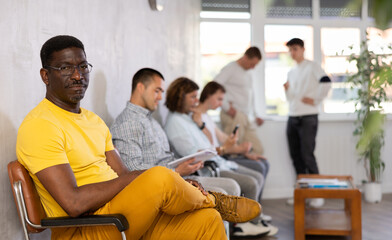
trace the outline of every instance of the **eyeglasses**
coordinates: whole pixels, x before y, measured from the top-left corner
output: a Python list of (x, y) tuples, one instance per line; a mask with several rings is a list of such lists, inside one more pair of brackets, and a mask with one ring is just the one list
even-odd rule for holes
[(59, 67), (47, 66), (43, 67), (45, 68), (49, 68), (60, 71), (60, 74), (64, 76), (71, 76), (74, 72), (76, 68), (80, 74), (84, 74), (83, 75), (91, 72), (93, 66), (89, 63), (83, 63), (79, 65), (64, 65)]

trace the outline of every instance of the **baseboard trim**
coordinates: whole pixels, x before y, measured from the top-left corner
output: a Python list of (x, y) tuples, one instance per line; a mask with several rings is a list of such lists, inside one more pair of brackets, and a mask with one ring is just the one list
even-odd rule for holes
[(274, 199), (285, 198), (289, 198), (293, 197), (294, 190), (295, 189), (291, 187), (291, 188), (273, 189), (266, 189), (264, 190), (262, 198), (265, 199)]

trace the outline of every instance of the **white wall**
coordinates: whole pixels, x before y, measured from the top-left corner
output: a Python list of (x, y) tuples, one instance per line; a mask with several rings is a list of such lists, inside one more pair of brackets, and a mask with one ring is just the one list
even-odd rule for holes
[[(315, 153), (319, 168), (321, 174), (340, 175), (349, 175), (353, 176), (355, 184), (361, 184), (362, 180), (366, 180), (366, 178), (362, 162), (358, 162), (358, 157), (355, 151), (356, 140), (352, 135), (354, 128), (354, 122), (350, 120), (332, 121), (334, 120), (320, 120), (316, 142), (316, 148)], [(271, 166), (269, 175), (267, 179), (265, 189), (263, 195), (264, 198), (279, 198), (292, 197), (293, 193), (293, 186), (295, 182), (295, 172), (289, 154), (285, 132), (286, 128), (286, 121), (267, 121), (258, 129), (258, 133), (265, 148), (265, 155), (269, 160)], [(383, 176), (382, 184), (383, 192), (392, 192), (392, 154), (390, 147), (392, 144), (392, 121), (386, 122), (385, 137), (385, 146), (382, 151), (382, 158), (385, 162), (386, 166)]]
[[(0, 239), (23, 239), (12, 196), (6, 168), (8, 162), (16, 159), (15, 148), (17, 130), (25, 115), (44, 98), (45, 89), (39, 75), (40, 63), (39, 52), (42, 45), (50, 37), (61, 34), (73, 35), (80, 39), (85, 45), (88, 60), (94, 67), (90, 77), (90, 87), (81, 105), (99, 114), (109, 125), (123, 108), (130, 95), (131, 77), (141, 67), (152, 67), (162, 72), (168, 83), (177, 77), (184, 75), (198, 80), (198, 53), (200, 0), (174, 0), (166, 1), (165, 9), (161, 12), (151, 11), (147, 0), (69, 0), (65, 1), (53, 0), (0, 0), (0, 144), (0, 187)], [(44, 239), (43, 234), (34, 239)]]

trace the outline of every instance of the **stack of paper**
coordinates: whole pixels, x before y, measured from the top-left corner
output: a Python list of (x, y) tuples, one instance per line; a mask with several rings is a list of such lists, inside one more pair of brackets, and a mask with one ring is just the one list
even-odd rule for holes
[(335, 178), (336, 179), (324, 179), (306, 178), (302, 178), (298, 180), (298, 182), (301, 187), (316, 188), (346, 188), (349, 186), (348, 185), (347, 181), (343, 181)]

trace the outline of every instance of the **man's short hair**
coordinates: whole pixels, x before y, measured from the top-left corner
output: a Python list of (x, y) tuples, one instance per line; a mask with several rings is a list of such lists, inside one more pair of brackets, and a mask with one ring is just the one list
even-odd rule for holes
[(244, 55), (245, 55), (250, 59), (255, 58), (253, 57), (257, 57), (260, 61), (262, 58), (261, 52), (258, 47), (253, 46), (249, 48), (248, 48), (245, 53)]
[(200, 96), (200, 102), (203, 103), (208, 98), (213, 95), (218, 91), (222, 91), (224, 93), (226, 92), (225, 88), (220, 84), (214, 81), (209, 81), (211, 82), (207, 83), (205, 87), (204, 87)]
[(164, 80), (164, 78), (162, 74), (158, 71), (154, 69), (148, 68), (143, 68), (138, 71), (137, 71), (133, 77), (132, 82), (132, 94), (134, 91), (138, 83), (141, 83), (146, 87), (150, 84), (153, 79), (153, 76), (157, 76)]
[(55, 52), (60, 51), (64, 49), (74, 47), (82, 49), (85, 55), (84, 46), (82, 42), (78, 39), (72, 36), (64, 35), (60, 35), (53, 37), (46, 41), (42, 46), (40, 54), (42, 66), (43, 68), (50, 65), (50, 61), (52, 60), (52, 54)]
[(304, 46), (304, 41), (298, 38), (294, 38), (292, 39), (286, 43), (287, 48), (288, 47), (292, 46), (297, 45), (303, 48)]
[(199, 88), (197, 84), (191, 80), (185, 77), (180, 77), (173, 81), (168, 88), (166, 94), (166, 100), (165, 104), (170, 111), (184, 113), (185, 109), (184, 108), (185, 99), (185, 95), (194, 91), (198, 90)]

